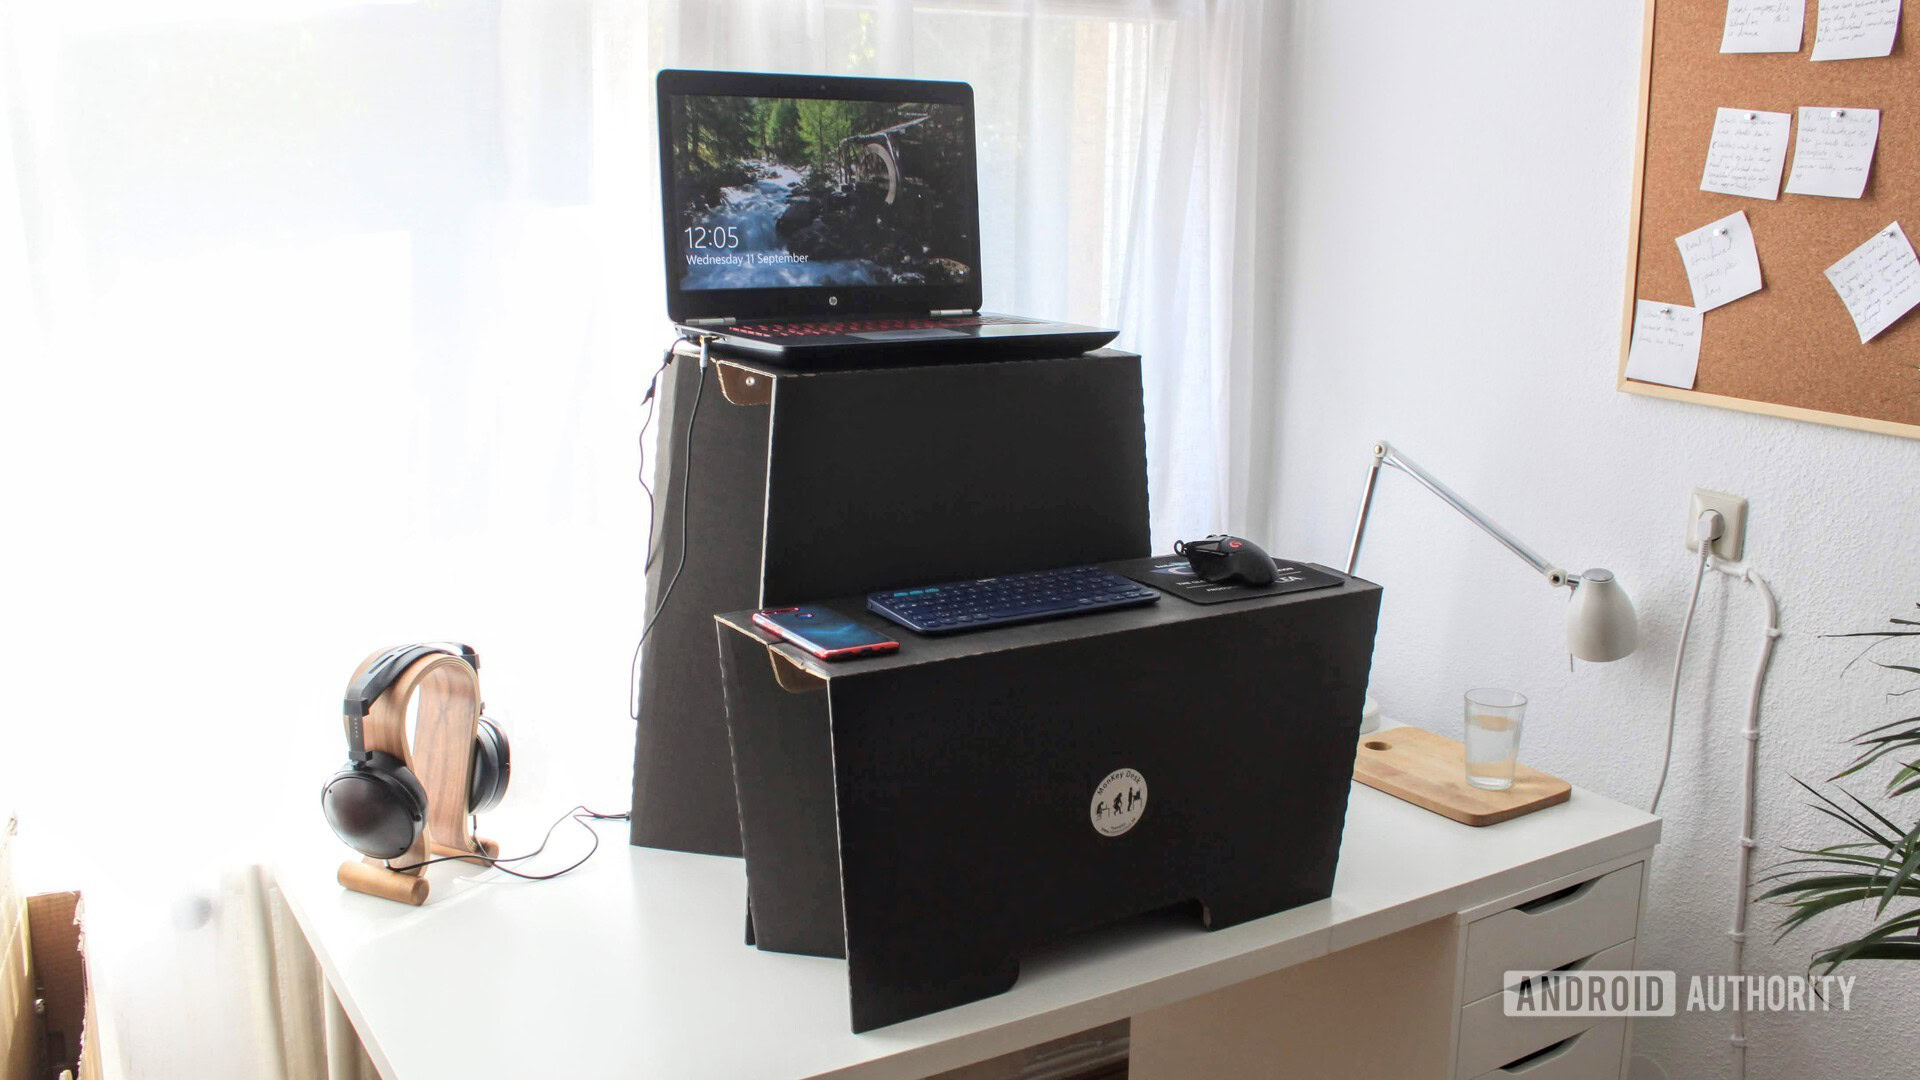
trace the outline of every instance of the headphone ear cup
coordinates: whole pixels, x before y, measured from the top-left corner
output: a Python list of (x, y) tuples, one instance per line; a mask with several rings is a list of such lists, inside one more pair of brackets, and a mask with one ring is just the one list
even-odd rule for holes
[(321, 792), (323, 812), (337, 836), (355, 850), (371, 858), (389, 860), (401, 856), (413, 846), (423, 828), (427, 799), (423, 786), (404, 763), (390, 753), (374, 752), (366, 762), (353, 762), (333, 775)]
[(503, 731), (492, 719), (483, 715), (478, 719), (469, 777), (468, 808), (470, 814), (479, 814), (497, 806), (506, 793), (510, 778), (510, 745)]

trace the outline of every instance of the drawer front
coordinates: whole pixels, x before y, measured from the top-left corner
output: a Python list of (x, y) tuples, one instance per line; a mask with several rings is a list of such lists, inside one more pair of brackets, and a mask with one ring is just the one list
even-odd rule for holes
[(1626, 1019), (1606, 1020), (1506, 1066), (1482, 1073), (1474, 1080), (1618, 1080), (1622, 1074), (1625, 1045)]
[(1500, 991), (1506, 970), (1550, 970), (1634, 937), (1636, 931), (1644, 863), (1635, 863), (1562, 891), (1472, 922), (1467, 929), (1466, 961), (1462, 1000), (1471, 1002)]
[[(1609, 1024), (1618, 1025), (1623, 1034), (1625, 1020), (1590, 1017), (1509, 1017), (1504, 1012), (1505, 995), (1497, 992), (1463, 1007), (1460, 1019), (1458, 1076), (1511, 1075), (1530, 1078), (1589, 1075), (1584, 1072), (1559, 1072), (1547, 1070), (1548, 1062), (1569, 1056), (1581, 1061), (1598, 1052), (1582, 1045), (1605, 1041), (1606, 1036), (1578, 1039), (1548, 1053), (1541, 1053), (1558, 1044)], [(1635, 942), (1627, 941), (1567, 966), (1571, 970), (1626, 970), (1633, 964)], [(1601, 1075), (1618, 1076), (1621, 1047), (1616, 1040), (1612, 1072)], [(1554, 1068), (1573, 1069), (1569, 1063)], [(1537, 1053), (1538, 1057), (1515, 1065)]]

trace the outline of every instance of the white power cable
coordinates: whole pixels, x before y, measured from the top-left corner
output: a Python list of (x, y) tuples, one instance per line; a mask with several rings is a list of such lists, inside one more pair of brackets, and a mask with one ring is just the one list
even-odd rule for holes
[(1677, 703), (1684, 660), (1689, 636), (1704, 578), (1712, 541), (1720, 532), (1720, 514), (1710, 509), (1701, 515), (1696, 525), (1699, 558), (1676, 653), (1670, 691), (1669, 709), (1661, 769), (1648, 812), (1657, 813), (1670, 770), (1677, 715)]
[[(1742, 815), (1740, 821), (1737, 887), (1732, 927), (1729, 932), (1732, 948), (1732, 974), (1737, 978), (1743, 974), (1746, 932), (1753, 857), (1757, 788), (1757, 748), (1761, 699), (1773, 649), (1781, 634), (1777, 601), (1766, 580), (1749, 568), (1713, 563), (1714, 570), (1740, 579), (1757, 588), (1764, 602), (1766, 621), (1763, 638), (1750, 692), (1743, 735), (1746, 745), (1743, 779)], [(1746, 1075), (1746, 1015), (1740, 999), (1736, 996), (1730, 1040), (1734, 1054), (1734, 1080), (1743, 1080)]]
[[(1734, 926), (1725, 934), (1734, 945), (1733, 978), (1740, 978), (1747, 966), (1747, 907), (1753, 882), (1753, 817), (1759, 789), (1759, 768), (1761, 764), (1761, 696), (1766, 688), (1766, 669), (1774, 657), (1774, 642), (1780, 641), (1780, 606), (1766, 580), (1746, 567), (1711, 561), (1713, 542), (1720, 532), (1720, 515), (1710, 509), (1695, 524), (1695, 535), (1699, 540), (1699, 563), (1693, 567), (1693, 592), (1686, 602), (1686, 621), (1680, 624), (1680, 646), (1674, 650), (1674, 679), (1667, 700), (1667, 751), (1661, 755), (1661, 780), (1653, 788), (1653, 802), (1646, 813), (1658, 812), (1674, 752), (1674, 720), (1680, 709), (1680, 665), (1686, 661), (1686, 641), (1693, 628), (1693, 609), (1699, 606), (1699, 589), (1709, 567), (1759, 588), (1767, 610), (1759, 660), (1753, 668), (1753, 690), (1747, 694), (1747, 723), (1739, 732), (1748, 747), (1740, 782), (1740, 869), (1734, 903)], [(1744, 1080), (1747, 1075), (1747, 1014), (1737, 994), (1734, 1003), (1734, 1034), (1727, 1039), (1734, 1049), (1734, 1080)]]
[[(1649, 812), (1656, 812), (1670, 772), (1680, 679), (1689, 635), (1707, 566), (1758, 588), (1764, 604), (1766, 624), (1753, 678), (1742, 735), (1746, 744), (1742, 783), (1742, 808), (1737, 839), (1737, 883), (1732, 924), (1728, 934), (1732, 946), (1731, 973), (1736, 979), (1744, 974), (1744, 956), (1755, 837), (1759, 717), (1765, 681), (1775, 644), (1780, 635), (1778, 603), (1765, 578), (1746, 567), (1711, 561), (1711, 541), (1720, 534), (1723, 522), (1717, 512), (1708, 511), (1700, 516), (1696, 527), (1700, 556), (1675, 658), (1662, 767)], [(1747, 1052), (1746, 1014), (1740, 1000), (1734, 1002), (1733, 1031), (1728, 1040), (1734, 1052), (1734, 1080), (1745, 1080)]]

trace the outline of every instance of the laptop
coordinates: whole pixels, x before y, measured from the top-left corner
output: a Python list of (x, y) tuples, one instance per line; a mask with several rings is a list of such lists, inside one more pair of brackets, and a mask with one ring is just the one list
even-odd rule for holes
[(1106, 345), (1118, 331), (983, 311), (972, 88), (965, 83), (664, 69), (657, 77), (668, 315), (683, 331), (714, 334), (722, 346), (794, 367), (1018, 356), (1071, 356)]

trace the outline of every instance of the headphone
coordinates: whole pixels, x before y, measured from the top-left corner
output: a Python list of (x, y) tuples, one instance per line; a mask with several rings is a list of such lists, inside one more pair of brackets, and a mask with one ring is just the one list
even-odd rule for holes
[[(477, 671), (479, 658), (470, 646), (453, 642), (428, 642), (394, 647), (375, 659), (348, 687), (343, 704), (349, 746), (348, 763), (332, 775), (321, 791), (321, 803), (328, 823), (343, 842), (371, 859), (389, 860), (404, 854), (419, 838), (427, 812), (427, 792), (409, 767), (394, 754), (366, 749), (363, 726), (372, 705), (415, 661), (434, 654), (455, 655)], [(510, 776), (510, 750), (507, 738), (498, 725), (483, 713), (478, 719), (468, 781), (467, 811), (473, 815), (495, 807), (506, 793)]]

